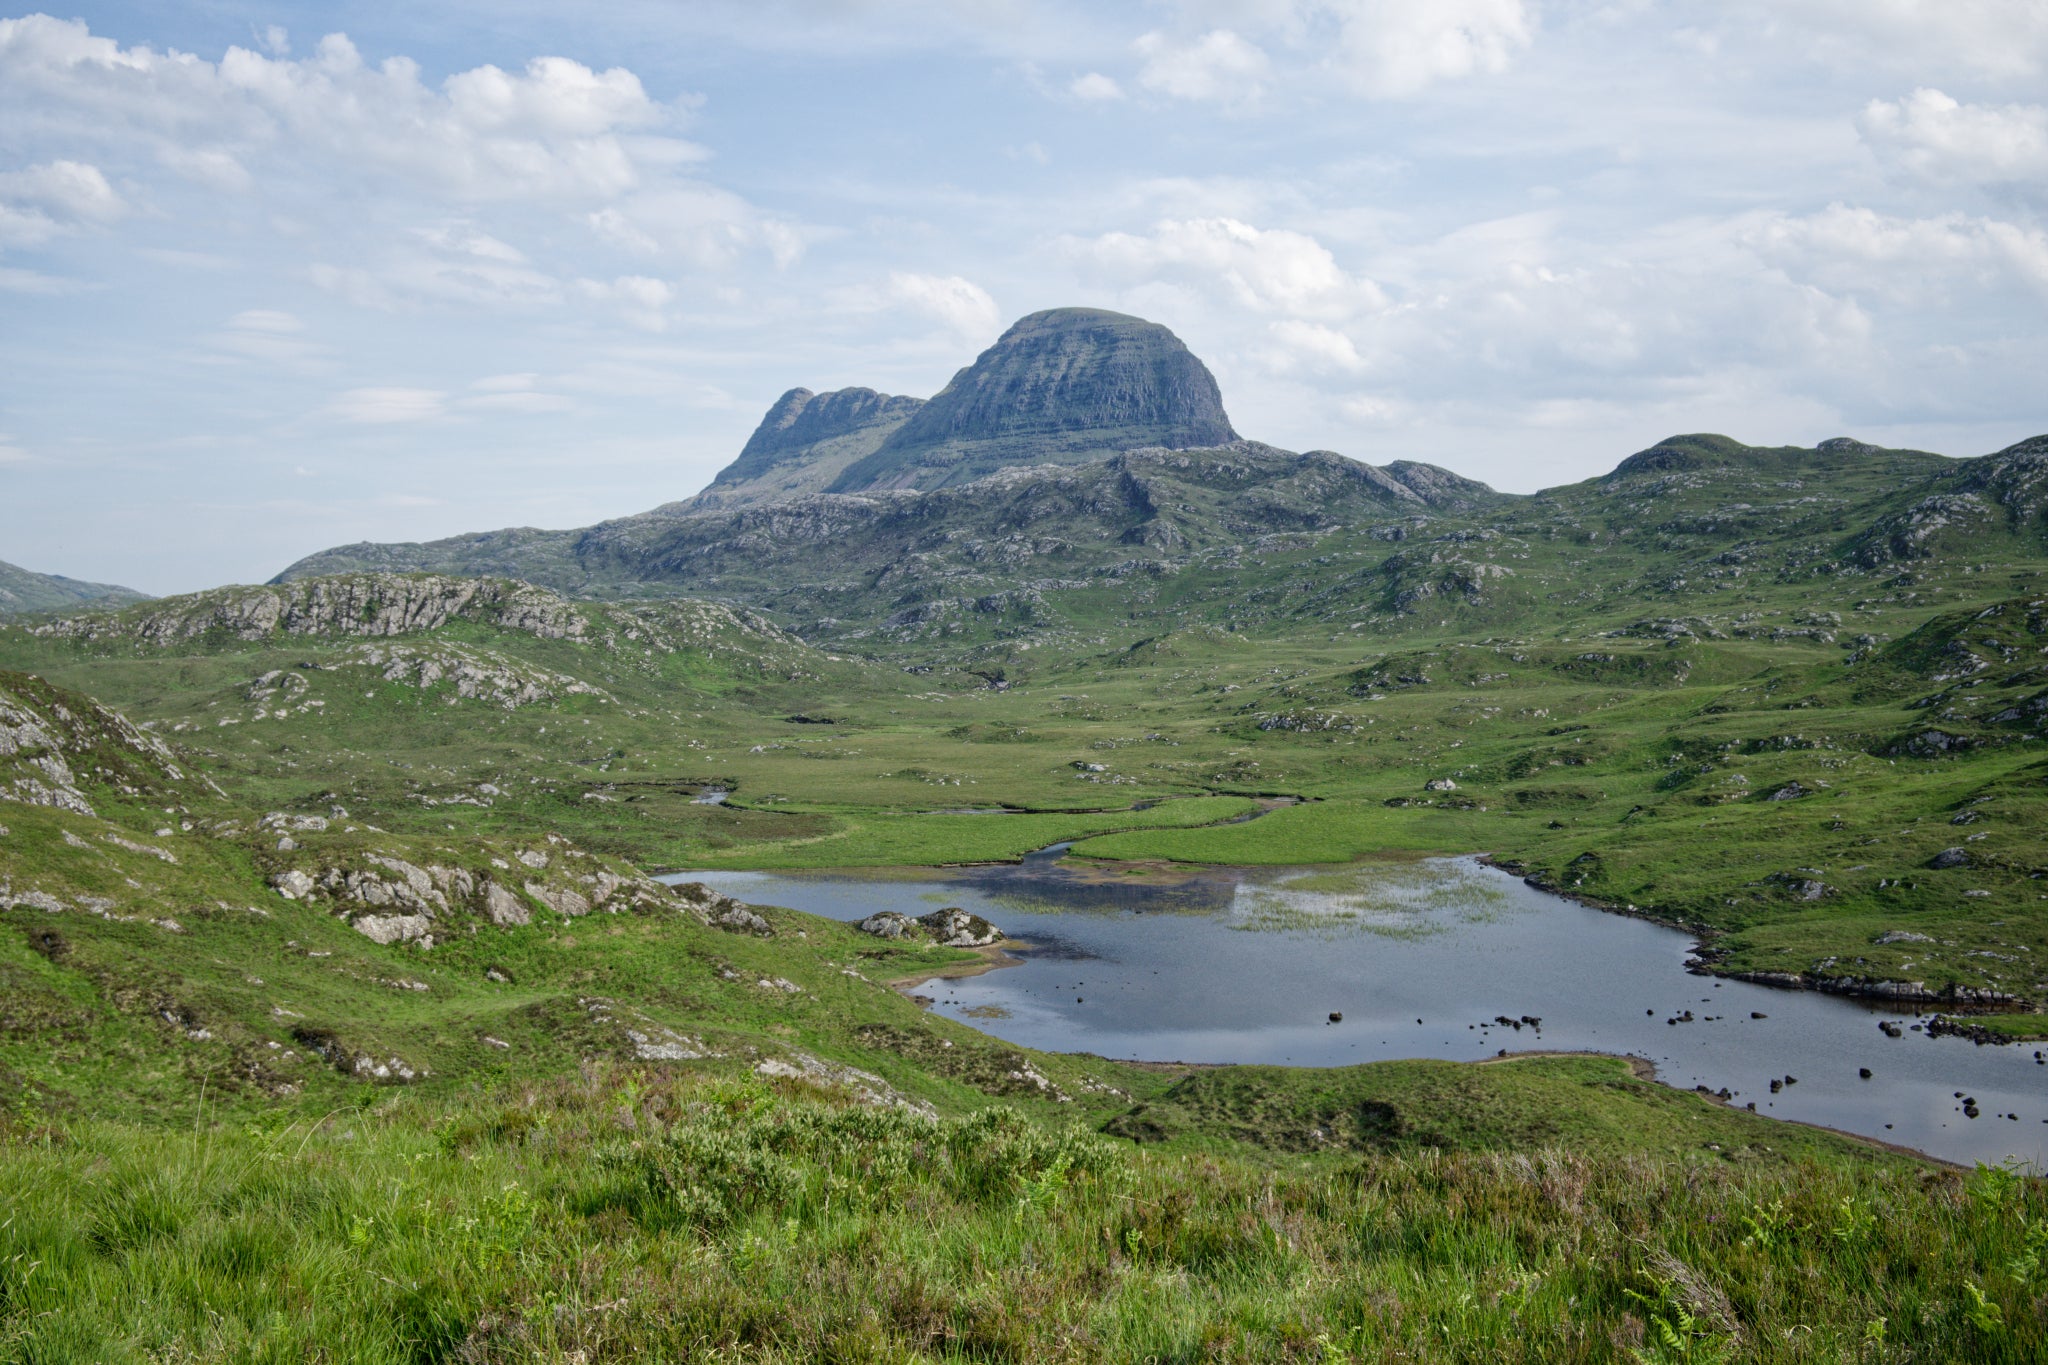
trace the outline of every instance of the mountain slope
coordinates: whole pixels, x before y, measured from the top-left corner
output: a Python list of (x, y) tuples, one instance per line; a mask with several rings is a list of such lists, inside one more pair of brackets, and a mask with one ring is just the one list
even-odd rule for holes
[(59, 575), (42, 574), (0, 561), (0, 615), (41, 611), (75, 606), (90, 602), (116, 605), (148, 600), (148, 595), (126, 587), (80, 581)]

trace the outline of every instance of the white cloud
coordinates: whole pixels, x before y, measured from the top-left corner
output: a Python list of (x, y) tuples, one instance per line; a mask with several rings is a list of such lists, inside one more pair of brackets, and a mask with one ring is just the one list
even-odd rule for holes
[(939, 276), (895, 271), (889, 277), (887, 293), (891, 300), (969, 337), (982, 337), (994, 333), (1001, 320), (1001, 313), (993, 298), (979, 286), (960, 276)]
[(66, 220), (107, 223), (128, 213), (128, 206), (97, 167), (79, 161), (57, 160), (14, 172), (0, 173), (0, 198), (41, 206)]
[(1832, 292), (1858, 292), (1919, 305), (1952, 302), (1960, 293), (1997, 293), (2018, 282), (2048, 294), (2048, 232), (2024, 225), (1954, 213), (1930, 218), (1906, 218), (1839, 204), (1808, 216), (1771, 215), (1755, 221), (1743, 235), (1760, 256)]
[(1359, 373), (1369, 368), (1351, 338), (1344, 333), (1326, 325), (1289, 319), (1272, 323), (1268, 330), (1276, 346), (1269, 358), (1271, 365), (1282, 372), (1300, 367), (1319, 372)]
[(441, 391), (407, 387), (368, 387), (349, 390), (337, 396), (325, 410), (328, 415), (347, 422), (372, 425), (412, 423), (436, 419), (444, 415), (447, 395)]
[(61, 159), (16, 171), (0, 173), (0, 249), (39, 246), (86, 224), (108, 224), (128, 213), (128, 206), (97, 167), (78, 161)]
[(1189, 279), (1223, 291), (1240, 305), (1262, 313), (1283, 313), (1306, 317), (1341, 318), (1384, 305), (1385, 297), (1377, 285), (1346, 272), (1328, 249), (1311, 236), (1285, 229), (1261, 229), (1229, 217), (1162, 221), (1147, 235), (1113, 232), (1087, 241), (1069, 240), (1068, 249), (1081, 263), (1127, 286), (1154, 277)]
[(1411, 96), (1438, 82), (1505, 71), (1515, 56), (1533, 43), (1537, 27), (1533, 5), (1524, 0), (1304, 0), (1301, 17), (1311, 35), (1329, 28), (1335, 34), (1326, 63), (1348, 84), (1363, 93), (1383, 97)]
[(1099, 72), (1089, 72), (1075, 78), (1069, 83), (1068, 90), (1072, 96), (1083, 101), (1098, 102), (1119, 100), (1125, 97), (1119, 82)]
[(27, 451), (16, 444), (14, 438), (5, 433), (0, 433), (0, 466), (27, 463), (33, 458)]
[(1921, 88), (1894, 102), (1872, 100), (1858, 122), (1865, 139), (1883, 156), (1929, 179), (1997, 182), (2048, 179), (2048, 107), (2018, 104), (1997, 106), (1963, 104), (1938, 89)]
[(1181, 43), (1156, 30), (1139, 37), (1134, 47), (1143, 61), (1137, 79), (1144, 89), (1176, 99), (1242, 104), (1254, 101), (1263, 93), (1263, 83), (1271, 72), (1267, 53), (1228, 29), (1218, 29)]
[(312, 152), (356, 169), (398, 177), (420, 192), (454, 202), (591, 200), (610, 197), (647, 182), (649, 165), (663, 169), (702, 155), (700, 148), (659, 131), (676, 120), (676, 110), (650, 99), (636, 75), (620, 67), (599, 72), (564, 57), (539, 57), (515, 74), (488, 65), (451, 75), (436, 89), (423, 82), (417, 63), (400, 56), (369, 66), (346, 36), (331, 33), (303, 60), (230, 47), (217, 64), (177, 51), (122, 47), (78, 22), (35, 15), (0, 22), (0, 83), (34, 99), (37, 121), (103, 140), (122, 132), (152, 144), (174, 169), (216, 185), (244, 185), (248, 159), (268, 154), (299, 162)]

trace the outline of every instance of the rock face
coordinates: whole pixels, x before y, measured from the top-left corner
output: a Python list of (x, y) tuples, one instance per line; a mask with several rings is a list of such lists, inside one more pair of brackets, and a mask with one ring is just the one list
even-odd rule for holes
[(867, 456), (846, 467), (828, 488), (834, 492), (936, 487), (967, 482), (1009, 465), (1088, 462), (1130, 449), (1155, 446), (1176, 449), (1219, 446), (1237, 441), (1212, 374), (1170, 330), (1142, 319), (1097, 309), (1065, 308), (1033, 314), (1021, 320)]
[(708, 489), (671, 510), (709, 510), (746, 506), (824, 491), (851, 464), (871, 454), (926, 404), (918, 398), (885, 395), (868, 388), (850, 388), (819, 394), (797, 387), (777, 399), (736, 460), (717, 475)]
[(84, 786), (109, 785), (124, 795), (167, 794), (185, 780), (162, 741), (133, 725), (123, 716), (83, 696), (62, 690), (30, 674), (0, 672), (0, 800), (59, 808), (90, 816), (95, 812)]

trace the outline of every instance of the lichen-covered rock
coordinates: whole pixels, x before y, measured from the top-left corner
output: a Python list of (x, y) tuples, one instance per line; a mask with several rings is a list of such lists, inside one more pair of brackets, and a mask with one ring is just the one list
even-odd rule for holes
[(1968, 851), (1960, 847), (1950, 847), (1937, 852), (1928, 862), (1930, 869), (1945, 870), (1966, 867), (1972, 864), (1972, 858)]
[(486, 914), (492, 922), (500, 927), (526, 926), (531, 920), (531, 910), (518, 896), (495, 882), (485, 882), (483, 893)]
[(921, 917), (917, 922), (938, 943), (944, 946), (969, 948), (990, 946), (1002, 940), (1003, 933), (987, 920), (960, 907), (948, 907)]
[(311, 893), (316, 887), (314, 880), (303, 871), (292, 869), (275, 875), (270, 878), (270, 883), (283, 898), (290, 900), (302, 899)]
[(386, 946), (399, 942), (422, 941), (430, 944), (433, 921), (424, 916), (382, 915), (371, 914), (357, 917), (350, 926), (375, 942)]
[(861, 932), (892, 941), (929, 940), (942, 946), (961, 947), (986, 947), (1001, 941), (1003, 933), (987, 920), (960, 907), (947, 907), (917, 918), (895, 911), (880, 911), (859, 922), (856, 926)]
[(525, 892), (565, 917), (580, 917), (591, 913), (591, 904), (584, 896), (570, 889), (550, 886), (529, 880), (524, 886)]
[(882, 911), (874, 914), (859, 922), (857, 927), (861, 932), (892, 941), (916, 936), (919, 927), (916, 920), (902, 913), (893, 911)]
[(690, 909), (702, 923), (714, 928), (764, 937), (772, 936), (774, 931), (769, 922), (744, 903), (700, 883), (680, 883), (671, 888), (671, 895)]

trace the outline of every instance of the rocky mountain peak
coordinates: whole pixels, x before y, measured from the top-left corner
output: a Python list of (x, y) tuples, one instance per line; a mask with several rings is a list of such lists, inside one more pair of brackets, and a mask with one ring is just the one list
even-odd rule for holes
[(1035, 313), (1017, 322), (867, 457), (850, 464), (829, 488), (836, 493), (912, 487), (926, 489), (966, 482), (1008, 465), (1087, 462), (1139, 447), (1193, 448), (1225, 445), (1239, 439), (1228, 421), (1214, 376), (1177, 336), (1159, 324), (1100, 309), (1064, 308)]

